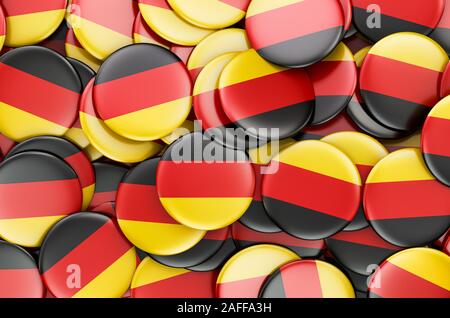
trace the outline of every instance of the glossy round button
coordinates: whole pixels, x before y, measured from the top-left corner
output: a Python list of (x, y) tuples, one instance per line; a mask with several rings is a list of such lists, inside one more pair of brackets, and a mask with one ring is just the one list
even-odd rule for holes
[(225, 264), (221, 270), (217, 279), (216, 288), (216, 297), (221, 298), (257, 298), (260, 290), (265, 280), (275, 271), (284, 264), (300, 259), (297, 255), (288, 249), (276, 245), (264, 244), (249, 247), (240, 251), (231, 257)]
[(181, 253), (187, 251), (198, 243), (205, 235), (207, 232), (190, 228), (180, 224), (176, 221), (165, 211), (160, 202), (156, 189), (156, 171), (160, 158), (155, 158), (143, 162), (133, 168), (125, 175), (120, 183), (117, 193), (116, 202), (116, 214), (120, 228), (129, 241), (140, 249), (148, 253), (159, 255), (172, 255)]
[(75, 58), (67, 57), (67, 59), (69, 62), (75, 69), (80, 78), (83, 90), (84, 90), (93, 77), (94, 78), (96, 74), (96, 72), (83, 62), (76, 59)]
[(378, 41), (385, 37), (394, 33), (409, 31), (428, 35), (438, 24), (444, 11), (445, 0), (438, 0), (431, 2), (424, 0), (416, 0), (405, 3), (401, 1), (379, 0), (352, 0), (353, 10), (353, 21), (356, 28), (366, 37), (374, 42)]
[(263, 139), (270, 138), (269, 134), (271, 129), (278, 129), (279, 134), (278, 139), (288, 138), (299, 132), (309, 121), (312, 115), (315, 103), (314, 89), (306, 71), (302, 69), (289, 69), (274, 65), (262, 58), (255, 50), (251, 49), (238, 55), (226, 65), (219, 79), (219, 87), (220, 99), (224, 111), (231, 122), (243, 128), (250, 135)]
[[(192, 85), (189, 75), (185, 66), (177, 56), (170, 51), (160, 46), (152, 44), (136, 44), (117, 51), (104, 62), (96, 78), (93, 90), (93, 98), (98, 115), (105, 121), (106, 125), (118, 134), (126, 138), (139, 141), (155, 140), (168, 135), (186, 120), (191, 109), (192, 98), (191, 93)], [(129, 94), (124, 94), (124, 91), (129, 91)]]
[(67, 0), (55, 0), (35, 1), (31, 2), (27, 0), (1, 0), (0, 3), (3, 9), (4, 14), (6, 18), (6, 25), (7, 29), (5, 45), (9, 47), (18, 47), (36, 44), (44, 40), (57, 30), (64, 18)]
[(274, 173), (264, 175), (262, 189), (263, 202), (267, 212), (277, 225), (286, 232), (299, 238), (312, 240), (326, 238), (338, 232), (350, 223), (354, 218), (359, 208), (361, 197), (361, 179), (356, 166), (344, 153), (333, 146), (321, 141), (308, 140), (299, 142), (289, 147), (273, 158), (269, 166), (273, 169)]
[(0, 274), (2, 282), (0, 286), (0, 298), (43, 298), (45, 289), (37, 266), (35, 261), (31, 255), (21, 247), (8, 243), (4, 241), (0, 241)]
[(96, 111), (93, 99), (93, 95), (94, 79), (87, 85), (84, 91), (80, 103), (80, 109), (79, 116), (82, 129), (91, 144), (103, 155), (111, 159), (119, 162), (130, 163), (139, 162), (155, 155), (163, 148), (159, 143), (148, 141), (136, 141), (125, 138), (112, 131), (98, 115)]
[(96, 184), (94, 196), (89, 207), (90, 209), (95, 208), (99, 206), (104, 203), (115, 202), (117, 194), (117, 190), (121, 181), (128, 171), (126, 167), (119, 165), (108, 163), (99, 162), (95, 162), (93, 165), (95, 172)]
[(377, 42), (369, 51), (362, 66), (360, 76), (360, 87), (361, 95), (366, 104), (366, 109), (370, 115), (379, 122), (390, 129), (411, 132), (418, 128), (422, 123), (430, 109), (439, 101), (439, 91), (440, 79), (449, 60), (445, 51), (434, 41), (424, 35), (408, 32), (404, 32), (391, 35)]
[(138, 7), (137, 2), (133, 0), (117, 1), (112, 2), (107, 0), (73, 0), (71, 8), (71, 14), (70, 18), (71, 26), (77, 38), (86, 50), (97, 59), (104, 60), (114, 52), (123, 47), (133, 43), (133, 26), (135, 18), (138, 12)]
[(339, 269), (332, 265), (323, 261), (317, 260), (299, 260), (285, 265), (280, 268), (268, 278), (261, 290), (260, 295), (261, 298), (355, 298), (355, 292), (351, 283), (345, 275)]
[(168, 0), (168, 2), (175, 12), (185, 20), (199, 27), (210, 29), (220, 29), (228, 27), (238, 22), (244, 17), (249, 4), (251, 0), (239, 0), (235, 1), (219, 0), (193, 0), (189, 1), (179, 0)]
[(98, 59), (93, 56), (87, 51), (84, 48), (80, 43), (76, 37), (73, 29), (69, 28), (66, 35), (65, 42), (65, 55), (68, 57), (73, 58), (82, 62), (86, 64), (90, 67), (95, 71), (98, 71), (102, 62), (102, 61)]
[[(339, 132), (326, 136), (320, 140), (334, 146), (346, 154), (352, 161), (358, 169), (364, 189), (364, 184), (373, 166), (390, 153), (386, 149), (379, 141), (367, 135), (357, 132)], [(343, 231), (352, 231), (361, 229), (367, 227), (368, 225), (364, 215), (364, 209), (361, 201), (359, 209), (355, 217), (350, 224), (345, 227)]]
[(138, 13), (134, 22), (133, 29), (133, 37), (134, 43), (146, 43), (159, 45), (168, 49), (171, 47), (171, 43), (165, 40), (155, 33), (148, 25), (145, 21), (140, 13)]
[(7, 158), (23, 152), (32, 151), (46, 152), (62, 159), (72, 168), (77, 175), (82, 189), (83, 199), (82, 210), (86, 209), (90, 203), (94, 193), (95, 185), (95, 173), (91, 162), (83, 152), (67, 140), (61, 138), (49, 136), (44, 136), (42, 137), (34, 137), (23, 142), (14, 147), (8, 154)]
[(433, 30), (429, 36), (440, 44), (449, 55), (450, 53), (450, 0), (444, 0), (445, 4), (444, 9), (442, 16), (434, 30)]
[(82, 202), (82, 192), (78, 177), (72, 169), (61, 159), (47, 153), (30, 151), (30, 152), (21, 153), (11, 157), (0, 165), (0, 237), (12, 243), (27, 247), (39, 247), (44, 237), (52, 226), (63, 217), (69, 214), (80, 211)]
[(426, 165), (434, 176), (441, 182), (450, 187), (450, 146), (445, 137), (450, 130), (450, 97), (446, 97), (435, 106), (432, 109), (428, 115), (422, 130), (422, 136), (421, 140), (423, 153)]
[(155, 32), (160, 36), (168, 41), (179, 45), (188, 46), (195, 46), (204, 38), (213, 32), (212, 30), (199, 27), (192, 24), (183, 19), (175, 13), (166, 0), (139, 0), (139, 9), (144, 19), (154, 32)]
[(6, 33), (6, 21), (3, 9), (0, 6), (0, 52), (2, 49), (5, 41)]
[(213, 141), (209, 140), (200, 133), (196, 132), (184, 136), (172, 144), (165, 152), (160, 161), (157, 172), (157, 191), (163, 206), (172, 217), (179, 222), (189, 227), (204, 230), (213, 230), (225, 227), (239, 219), (249, 206), (252, 200), (255, 184), (254, 172), (250, 162), (243, 151), (226, 148)]
[(450, 188), (437, 181), (427, 168), (419, 149), (407, 148), (393, 152), (380, 161), (371, 171), (366, 182), (363, 202), (367, 219), (378, 234), (387, 241), (398, 246), (409, 247), (425, 245), (439, 238), (450, 226)]
[(252, 47), (262, 56), (273, 63), (288, 67), (304, 67), (320, 61), (332, 52), (343, 36), (345, 23), (342, 6), (338, 0), (281, 0), (277, 1), (253, 0), (250, 4), (246, 17), (246, 27)]
[(448, 270), (450, 266), (450, 256), (439, 251), (428, 248), (412, 248), (400, 252), (389, 257), (377, 270), (372, 276), (369, 286), (369, 298), (450, 298), (450, 278), (448, 274)]
[(44, 241), (40, 251), (39, 264), (40, 271), (48, 289), (56, 298), (120, 298), (129, 287), (136, 267), (136, 252), (134, 247), (125, 239), (116, 222), (104, 215), (90, 212), (82, 212), (67, 217), (56, 224), (49, 232)]
[(0, 129), (3, 134), (16, 141), (21, 141), (31, 137), (42, 135), (51, 135), (62, 136), (72, 125), (76, 119), (80, 94), (82, 89), (80, 80), (76, 71), (66, 59), (57, 53), (49, 49), (35, 46), (29, 46), (12, 50), (0, 57)]

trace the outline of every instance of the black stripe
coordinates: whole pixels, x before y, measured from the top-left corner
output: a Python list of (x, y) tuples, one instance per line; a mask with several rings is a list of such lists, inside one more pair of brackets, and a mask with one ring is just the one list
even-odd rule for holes
[(350, 27), (345, 33), (344, 38), (346, 39), (351, 37), (357, 33), (357, 31), (353, 23), (352, 23)]
[(346, 107), (350, 100), (351, 100), (352, 96), (316, 96), (316, 101), (313, 118), (312, 117), (311, 125), (318, 125), (323, 124), (331, 120), (335, 117)]
[(63, 20), (57, 30), (48, 38), (44, 41), (60, 41), (65, 42), (66, 36), (68, 31), (67, 22), (64, 20)]
[(47, 271), (65, 256), (69, 254), (74, 249), (93, 234), (97, 230), (108, 222), (111, 221), (109, 217), (101, 214), (89, 212), (81, 212), (64, 218), (55, 225), (54, 225), (45, 238), (41, 247), (41, 252), (39, 260), (39, 268), (41, 273), (45, 273)]
[[(432, 174), (441, 182), (446, 185), (450, 187), (450, 157), (433, 154), (424, 153), (423, 155), (426, 163)], [(447, 137), (441, 136), (445, 139)]]
[(275, 199), (267, 197), (263, 197), (264, 205), (268, 214), (281, 229), (291, 235), (302, 239), (311, 240), (316, 240), (329, 237), (335, 234), (347, 225), (349, 222), (345, 220), (309, 209), (291, 204)]
[(0, 241), (0, 270), (15, 269), (32, 269), (37, 268), (37, 266), (34, 259), (27, 251), (20, 247), (4, 241)]
[(428, 245), (436, 240), (447, 231), (450, 225), (450, 216), (435, 216), (431, 217), (423, 217), (405, 218), (381, 220), (368, 220), (376, 232), (384, 239), (392, 244), (403, 247), (412, 247)]
[(133, 168), (129, 170), (127, 174), (122, 178), (122, 183), (133, 184), (147, 185), (154, 186), (156, 185), (156, 171), (160, 158), (153, 158), (142, 162)]
[(125, 174), (127, 173), (128, 169), (122, 166), (105, 163), (95, 162), (93, 165), (95, 171), (96, 183), (95, 188), (95, 192), (109, 192), (116, 191), (120, 182)]
[(235, 243), (233, 239), (229, 238), (224, 243), (220, 249), (211, 257), (204, 262), (198, 265), (188, 268), (189, 270), (201, 272), (206, 272), (215, 270), (219, 268), (236, 252), (237, 248)]
[(365, 103), (366, 109), (371, 116), (390, 129), (411, 132), (417, 129), (417, 127), (421, 126), (431, 108), (427, 106), (377, 93), (365, 90), (361, 90), (361, 95)]
[[(343, 26), (339, 26), (289, 40), (259, 49), (258, 53), (266, 59), (276, 64), (291, 67), (304, 67), (315, 63), (321, 60), (330, 54), (338, 44), (342, 38), (344, 31)], [(296, 51), (296, 55), (292, 53)]]
[(447, 53), (449, 56), (450, 54), (450, 29), (444, 28), (436, 28), (430, 35), (431, 38), (438, 42)]
[[(8, 52), (0, 57), (0, 62), (47, 81), (77, 93), (81, 93), (82, 89), (81, 83), (78, 74), (74, 68), (64, 57), (52, 50), (44, 47), (36, 46), (27, 46), (25, 47), (17, 48)], [(26, 88), (23, 88), (26, 92)]]
[(319, 135), (315, 134), (313, 134), (306, 132), (301, 132), (294, 138), (298, 141), (307, 140), (319, 140), (323, 138), (324, 136)]
[[(370, 276), (362, 275), (354, 272), (348, 269), (344, 268), (343, 270), (351, 282), (357, 293), (359, 292), (365, 294), (367, 294), (368, 286), (368, 280)], [(368, 296), (364, 297), (367, 298), (367, 297)]]
[(282, 278), (280, 270), (278, 270), (272, 274), (267, 280), (262, 287), (261, 290), (259, 297), (262, 298), (287, 298), (285, 292)]
[(89, 66), (84, 63), (72, 58), (67, 57), (67, 59), (77, 72), (80, 78), (82, 84), (82, 88), (84, 89), (92, 78), (96, 75), (95, 71), (92, 70)]
[(270, 219), (265, 210), (262, 202), (253, 200), (250, 206), (245, 213), (239, 220), (242, 224), (251, 229), (257, 231), (267, 233), (277, 233), (282, 230)]
[(76, 179), (78, 178), (72, 168), (62, 160), (50, 154), (42, 152), (29, 151), (15, 155), (0, 164), (0, 184), (7, 184), (33, 182), (44, 181), (50, 181)]
[(41, 137), (35, 137), (27, 140), (16, 145), (8, 154), (6, 158), (10, 158), (12, 156), (22, 152), (29, 151), (40, 151), (49, 153), (63, 159), (82, 151), (70, 142), (65, 139), (57, 137), (49, 136), (43, 136)]
[(240, 149), (240, 150), (256, 148), (260, 147), (266, 144), (268, 140), (260, 139), (256, 138), (245, 133), (245, 131), (243, 128), (239, 127), (232, 123), (222, 126), (207, 129), (205, 132), (209, 139), (213, 140), (224, 146), (234, 149)]
[(423, 34), (427, 35), (433, 30), (426, 26), (418, 24), (405, 20), (400, 19), (387, 15), (381, 14), (380, 18), (381, 22), (381, 28), (369, 28), (367, 21), (372, 12), (367, 12), (367, 10), (353, 6), (353, 22), (356, 28), (364, 35), (372, 41), (376, 42), (389, 35), (394, 33), (401, 32), (414, 32)]
[(353, 231), (360, 230), (367, 227), (369, 225), (365, 217), (364, 209), (362, 203), (361, 203), (357, 213), (355, 217), (350, 224), (349, 224), (342, 230), (345, 231)]
[(258, 241), (244, 240), (236, 240), (236, 242), (240, 248), (244, 248), (260, 244), (273, 244), (281, 246), (286, 248), (297, 254), (299, 257), (304, 258), (314, 258), (320, 256), (322, 253), (324, 251), (318, 248), (314, 248), (298, 246), (284, 244), (280, 241), (274, 242), (274, 240), (267, 239), (269, 240), (263, 240)]
[(174, 63), (181, 62), (178, 56), (165, 48), (158, 45), (144, 43), (127, 46), (115, 52), (103, 63), (98, 72), (98, 76), (96, 78), (95, 85), (104, 83), (125, 77)]
[(149, 255), (144, 251), (136, 247), (135, 246), (136, 254), (137, 256), (140, 261), (145, 260), (143, 259)]

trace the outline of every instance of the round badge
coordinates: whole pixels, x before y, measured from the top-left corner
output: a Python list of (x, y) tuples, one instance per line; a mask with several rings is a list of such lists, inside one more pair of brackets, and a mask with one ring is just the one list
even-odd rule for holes
[(7, 158), (23, 152), (32, 151), (46, 152), (62, 159), (72, 168), (77, 175), (82, 189), (83, 198), (82, 209), (85, 210), (90, 203), (94, 193), (95, 183), (95, 174), (91, 162), (83, 152), (67, 140), (61, 138), (49, 136), (44, 136), (42, 137), (34, 137), (23, 142), (14, 147), (8, 154)]
[(104, 215), (90, 212), (82, 212), (67, 217), (60, 221), (50, 230), (41, 247), (39, 261), (39, 268), (46, 286), (55, 297), (60, 298), (120, 298), (129, 287), (136, 267), (136, 252), (134, 247), (125, 239), (116, 222)]
[(298, 255), (287, 249), (276, 245), (264, 244), (249, 247), (238, 252), (227, 261), (221, 270), (216, 282), (216, 297), (221, 298), (257, 298), (260, 290), (265, 280), (275, 271), (280, 267), (285, 264), (299, 259)]
[(44, 40), (54, 33), (60, 25), (64, 18), (67, 0), (51, 0), (32, 2), (25, 0), (1, 0), (0, 3), (3, 9), (4, 15), (6, 18), (6, 25), (7, 29), (5, 45), (9, 47), (18, 47), (36, 44)]
[(369, 298), (450, 298), (450, 278), (447, 271), (450, 267), (450, 257), (442, 252), (428, 248), (412, 248), (400, 252), (389, 257), (377, 270), (372, 276), (369, 286)]
[(187, 269), (175, 268), (169, 267), (161, 264), (148, 257), (147, 257), (138, 265), (131, 284), (131, 298), (214, 298), (214, 286), (216, 275), (215, 271), (205, 272), (194, 272)]
[(169, 0), (167, 1), (175, 12), (183, 18), (183, 19), (196, 26), (208, 29), (220, 29), (228, 27), (238, 22), (244, 17), (249, 4), (251, 0), (239, 0), (235, 1), (223, 0), (194, 0), (190, 1), (178, 0)]
[(294, 138), (299, 141), (304, 140), (319, 140), (324, 137), (330, 134), (339, 132), (348, 131), (361, 131), (358, 127), (349, 117), (346, 112), (340, 112), (336, 117), (329, 121), (323, 124), (314, 126), (309, 126), (304, 129)]
[(240, 218), (251, 204), (255, 185), (255, 176), (252, 166), (244, 152), (227, 148), (206, 138), (199, 132), (183, 136), (169, 147), (165, 152), (159, 164), (157, 172), (157, 191), (163, 206), (172, 217), (179, 222), (192, 228), (206, 230), (213, 230), (225, 227), (231, 224)]
[[(364, 184), (373, 166), (386, 156), (388, 155), (388, 152), (384, 146), (374, 138), (358, 132), (339, 132), (326, 136), (320, 140), (334, 146), (346, 154), (356, 166), (360, 175), (362, 184), (364, 190)], [(345, 231), (352, 231), (361, 229), (367, 227), (368, 225), (364, 215), (364, 210), (361, 200), (359, 209), (355, 217), (350, 224), (343, 229)]]
[(63, 160), (49, 154), (41, 152), (24, 152), (11, 157), (0, 164), (0, 237), (12, 243), (27, 247), (39, 247), (48, 230), (59, 220), (69, 214), (80, 211), (82, 202), (82, 196), (81, 187), (77, 175)]
[(430, 109), (438, 102), (440, 79), (449, 59), (446, 53), (436, 42), (425, 36), (417, 33), (404, 32), (391, 35), (377, 42), (369, 51), (362, 66), (360, 76), (360, 91), (368, 112), (375, 119), (390, 129), (411, 132), (421, 125)]
[(160, 158), (155, 158), (143, 162), (133, 168), (125, 175), (120, 183), (116, 200), (116, 213), (119, 225), (125, 236), (137, 247), (148, 253), (159, 255), (172, 255), (181, 253), (187, 251), (198, 243), (205, 236), (206, 232), (189, 228), (176, 222), (164, 209), (161, 204), (156, 189), (156, 171)]
[(139, 8), (142, 15), (147, 24), (160, 36), (168, 41), (179, 45), (188, 46), (195, 46), (204, 38), (213, 32), (213, 30), (202, 28), (194, 25), (186, 21), (175, 13), (166, 0), (139, 0)]
[(73, 58), (67, 57), (67, 59), (69, 62), (75, 69), (80, 78), (83, 90), (84, 90), (93, 77), (94, 78), (96, 74), (94, 70), (93, 70), (86, 64), (78, 60)]
[(168, 49), (171, 47), (171, 43), (165, 40), (155, 33), (147, 24), (140, 13), (138, 13), (134, 22), (133, 29), (133, 37), (134, 43), (146, 43), (159, 45)]
[(95, 177), (96, 183), (94, 195), (92, 199), (90, 204), (89, 209), (95, 208), (99, 206), (104, 203), (111, 202), (115, 202), (116, 198), (117, 190), (122, 179), (128, 171), (127, 167), (107, 163), (97, 162), (93, 164), (95, 173)]
[(262, 189), (263, 202), (267, 212), (277, 225), (286, 232), (299, 238), (311, 240), (326, 238), (338, 232), (350, 223), (354, 218), (359, 208), (361, 197), (361, 179), (356, 166), (345, 154), (333, 146), (321, 141), (309, 140), (296, 143), (283, 151), (273, 159), (269, 166), (274, 173), (264, 175)]
[(187, 65), (190, 55), (195, 47), (196, 46), (184, 46), (173, 44), (170, 50), (178, 56), (183, 62), (183, 63)]
[(422, 148), (425, 162), (433, 175), (441, 182), (450, 187), (450, 146), (445, 137), (450, 131), (450, 97), (447, 97), (440, 101), (429, 113), (424, 125), (422, 132)]
[(82, 87), (77, 72), (65, 58), (50, 49), (34, 46), (29, 46), (15, 49), (1, 56), (0, 61), (0, 129), (3, 134), (16, 141), (20, 141), (40, 135), (52, 135), (61, 136), (70, 128), (75, 121)]
[(316, 125), (322, 124), (337, 116), (347, 105), (355, 92), (357, 81), (357, 69), (353, 55), (350, 50), (342, 41), (331, 54), (321, 61), (309, 67), (307, 72), (313, 84), (316, 98), (316, 103), (311, 124)]
[[(168, 135), (186, 120), (191, 109), (192, 98), (191, 94), (192, 84), (186, 67), (174, 53), (160, 46), (151, 44), (136, 44), (122, 49), (114, 53), (102, 65), (96, 78), (93, 90), (93, 98), (97, 112), (104, 121), (106, 125), (118, 134), (126, 138), (139, 141), (155, 140)], [(128, 90), (131, 94), (122, 94)]]
[(219, 92), (223, 110), (231, 122), (243, 128), (250, 135), (263, 139), (269, 138), (269, 132), (273, 129), (278, 129), (279, 135), (277, 139), (287, 138), (296, 134), (308, 123), (312, 115), (315, 103), (314, 89), (306, 71), (302, 69), (288, 69), (274, 65), (264, 60), (255, 50), (251, 49), (238, 55), (226, 65), (219, 79)]
[(245, 31), (246, 30), (235, 28), (230, 28), (215, 32), (204, 39), (195, 47), (190, 55), (187, 65), (189, 71), (194, 82), (203, 68), (214, 59), (226, 53), (234, 53), (246, 51), (251, 48)]
[(366, 182), (363, 202), (367, 219), (378, 234), (387, 241), (397, 246), (408, 247), (425, 245), (439, 238), (450, 226), (450, 189), (436, 180), (426, 166), (420, 150), (408, 148), (393, 152), (379, 162), (371, 171)]
[(433, 31), (429, 36), (440, 44), (445, 50), (450, 55), (450, 0), (444, 0), (445, 4), (443, 14), (437, 25)]
[(246, 27), (252, 47), (262, 56), (273, 63), (288, 67), (304, 67), (320, 61), (332, 52), (344, 35), (344, 19), (343, 10), (338, 0), (281, 0), (277, 1), (253, 0), (250, 4), (246, 17)]
[(70, 19), (72, 28), (78, 40), (87, 51), (97, 59), (104, 60), (114, 52), (121, 48), (133, 43), (133, 26), (135, 18), (138, 12), (138, 7), (137, 2), (133, 0), (117, 1), (112, 2), (107, 0), (73, 0), (72, 2)]
[(239, 248), (243, 249), (254, 245), (263, 244), (272, 244), (282, 246), (292, 251), (302, 258), (315, 258), (320, 256), (326, 248), (324, 240), (304, 240), (291, 236), (284, 232), (274, 233), (264, 233), (253, 230), (237, 222), (232, 225), (232, 236)]
[(79, 112), (80, 121), (83, 131), (91, 144), (102, 154), (111, 159), (119, 162), (130, 163), (139, 162), (155, 155), (163, 148), (159, 143), (149, 141), (145, 142), (135, 141), (127, 139), (113, 132), (97, 114), (93, 100), (93, 96), (94, 78), (86, 87), (81, 98), (80, 105), (80, 114)]
[(353, 22), (356, 28), (365, 36), (374, 42), (378, 41), (389, 35), (400, 32), (414, 32), (428, 35), (437, 25), (443, 13), (445, 2), (444, 0), (436, 0), (431, 3), (426, 0), (416, 0), (405, 3), (401, 1), (379, 0), (352, 0), (353, 10)]
[(317, 260), (301, 260), (289, 263), (281, 267), (270, 276), (262, 288), (260, 294), (260, 298), (355, 298), (355, 293), (352, 285), (348, 278), (339, 269), (332, 265), (323, 261)]
[(0, 279), (2, 283), (0, 286), (0, 298), (43, 298), (45, 289), (37, 266), (32, 256), (22, 248), (4, 241), (0, 241)]
[(75, 36), (73, 29), (70, 28), (67, 32), (65, 40), (65, 54), (66, 56), (80, 61), (91, 67), (94, 71), (98, 71), (102, 62), (102, 61), (92, 56), (89, 52), (84, 49)]

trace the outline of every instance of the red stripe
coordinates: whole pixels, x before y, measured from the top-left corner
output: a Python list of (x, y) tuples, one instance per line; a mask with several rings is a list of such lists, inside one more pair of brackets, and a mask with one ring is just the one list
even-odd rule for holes
[(261, 168), (263, 167), (267, 167), (267, 165), (263, 165), (257, 164), (252, 163), (253, 168), (255, 173), (255, 189), (253, 197), (253, 200), (256, 201), (261, 202), (262, 200), (261, 189), (262, 191), (262, 177)]
[(73, 124), (71, 128), (73, 128), (82, 129), (81, 124), (79, 117), (78, 117), (74, 124)]
[(446, 136), (450, 136), (450, 118), (446, 119), (434, 117), (429, 116), (426, 121), (423, 130), (422, 146), (425, 153), (438, 155), (450, 157), (450, 144)]
[[(220, 162), (209, 163), (205, 162), (185, 163), (180, 163), (169, 161), (160, 161), (158, 168), (158, 179), (166, 182), (158, 182), (158, 192), (160, 197), (170, 197), (199, 198), (216, 197), (220, 198), (245, 197), (253, 197), (254, 185), (254, 172), (249, 162)], [(177, 179), (177, 183), (172, 181)]]
[(42, 0), (36, 1), (14, 0), (2, 0), (1, 4), (4, 10), (6, 17), (27, 14), (42, 12), (61, 9), (65, 9), (67, 2), (66, 0)]
[(0, 269), (0, 298), (42, 298), (44, 295), (44, 289), (38, 269)]
[(250, 0), (219, 0), (219, 1), (229, 5), (243, 11), (247, 11), (247, 9), (250, 3)]
[(438, 22), (437, 28), (443, 28), (450, 29), (450, 0), (445, 0), (445, 6), (444, 11), (439, 23)]
[(245, 279), (234, 281), (222, 283), (218, 283), (216, 286), (216, 297), (221, 298), (258, 298), (258, 295), (261, 288), (268, 275), (262, 276)]
[(348, 242), (357, 244), (364, 245), (386, 249), (396, 251), (402, 249), (398, 247), (387, 242), (380, 237), (372, 228), (369, 227), (364, 229), (356, 231), (342, 231), (331, 237), (331, 240), (335, 240)]
[[(0, 71), (7, 80), (1, 81), (1, 101), (11, 106), (52, 122), (68, 128), (72, 125), (75, 117), (76, 111), (75, 105), (78, 105), (80, 94), (34, 76), (5, 64), (0, 63)], [(17, 86), (24, 87), (25, 93), (17, 94)], [(73, 107), (74, 116), (70, 116)]]
[(0, 184), (0, 219), (25, 218), (66, 215), (80, 210), (82, 201), (80, 185), (78, 179), (69, 179), (67, 180), (46, 181), (38, 182)]
[(195, 82), (195, 81), (199, 75), (200, 73), (203, 69), (203, 67), (197, 67), (199, 68), (190, 69), (189, 72), (192, 80)]
[[(283, 283), (285, 294), (287, 298), (323, 298), (322, 289), (317, 266), (315, 261), (311, 260), (305, 260), (300, 263), (301, 267), (293, 266), (289, 266), (281, 270), (281, 275)], [(324, 282), (325, 285), (328, 282)]]
[(73, 168), (73, 169), (77, 175), (81, 184), (82, 189), (95, 183), (95, 173), (93, 168), (89, 160), (83, 152), (80, 151), (70, 156), (63, 159)]
[(196, 95), (194, 95), (193, 100), (194, 109), (197, 119), (202, 121), (202, 128), (205, 130), (212, 128), (223, 127), (231, 122), (223, 110), (220, 98), (219, 92), (216, 88), (216, 90), (206, 92)]
[(84, 50), (84, 49), (79, 42), (76, 37), (74, 33), (73, 29), (69, 28), (71, 29), (68, 29), (65, 41), (66, 44), (70, 44)]
[(224, 241), (227, 237), (228, 231), (229, 233), (229, 228), (227, 227), (221, 229), (210, 231), (207, 232), (203, 239), (206, 240), (220, 241)]
[(395, 265), (385, 261), (373, 276), (369, 286), (369, 290), (379, 296), (387, 298), (436, 298), (440, 297), (445, 298), (450, 298), (450, 291), (447, 290), (405, 270)]
[(97, 207), (101, 204), (109, 202), (114, 202), (116, 199), (116, 191), (111, 191), (107, 192), (95, 192), (93, 197), (89, 206), (89, 208), (93, 208)]
[(99, 212), (107, 215), (112, 218), (116, 218), (116, 214), (114, 206), (114, 203), (110, 202), (105, 203), (101, 204), (100, 205), (90, 210), (93, 212)]
[[(57, 295), (63, 298), (72, 296), (80, 290), (115, 262), (133, 247), (123, 237), (118, 227), (114, 222), (110, 220), (93, 233), (43, 274), (44, 281), (51, 286), (53, 291), (57, 291)], [(81, 281), (80, 288), (71, 288), (64, 283), (68, 278), (68, 266), (74, 264), (78, 265), (82, 271), (80, 277)]]
[(362, 184), (364, 184), (367, 179), (368, 176), (373, 167), (373, 166), (366, 165), (360, 164), (356, 164), (356, 166), (358, 169), (361, 179)]
[(367, 183), (365, 187), (364, 196), (364, 203), (366, 214), (369, 220), (378, 220), (422, 217), (445, 216), (450, 216), (450, 188), (447, 187), (435, 180), (426, 180), (420, 181), (410, 180), (412, 181), (398, 182)]
[(268, 197), (280, 200), (295, 205), (333, 216), (350, 222), (353, 218), (359, 205), (359, 198), (361, 191), (361, 187), (355, 184), (320, 174), (297, 167), (279, 162), (279, 168), (275, 175), (264, 175), (262, 192), (264, 197)]
[(116, 203), (116, 210), (117, 218), (123, 220), (127, 220), (156, 223), (173, 224), (178, 224), (166, 211), (161, 204), (156, 190), (156, 186), (149, 185), (121, 183), (118, 191)]
[[(97, 110), (100, 116), (105, 120), (148, 108), (185, 97), (191, 96), (191, 85), (174, 85), (174, 80), (179, 81), (183, 81), (184, 72), (188, 78), (187, 70), (181, 62), (174, 63), (104, 83), (95, 85), (93, 93), (95, 101), (101, 100), (101, 105), (97, 105)], [(149, 83), (152, 83), (152, 93), (148, 94)], [(123, 94), (124, 91), (133, 92), (133, 94)]]
[(174, 44), (174, 45), (171, 46), (171, 51), (177, 55), (183, 62), (185, 64), (187, 64), (188, 58), (189, 60), (190, 55), (195, 47), (196, 46), (189, 46), (191, 47), (186, 46), (182, 46)]
[(334, 119), (326, 123), (321, 125), (308, 127), (302, 130), (302, 132), (321, 136), (325, 136), (335, 132), (348, 131), (360, 131), (351, 120), (345, 112), (343, 112)]
[(171, 43), (167, 41), (158, 36), (152, 29), (148, 26), (140, 13), (139, 12), (134, 23), (133, 29), (134, 33), (136, 33), (153, 40), (165, 46), (170, 47)]
[(429, 27), (430, 28), (434, 28), (442, 13), (444, 6), (444, 2), (441, 0), (435, 0), (431, 2), (420, 0), (409, 0), (406, 2), (402, 1), (382, 0), (352, 0), (353, 6), (359, 8), (366, 10), (371, 5), (375, 3), (380, 7), (382, 14)]
[(424, 105), (431, 107), (435, 105), (438, 99), (439, 93), (439, 85), (441, 73), (436, 71), (424, 68), (392, 59), (372, 54), (368, 54), (364, 62), (363, 68), (361, 70), (360, 89), (369, 91), (397, 98), (411, 102)]
[[(220, 95), (223, 107), (232, 121), (236, 121), (260, 114), (265, 113), (315, 99), (314, 91), (310, 86), (310, 80), (306, 73), (303, 69), (289, 69), (284, 71), (228, 86), (220, 89)], [(226, 110), (231, 107), (230, 111)]]
[[(246, 27), (250, 38), (255, 34), (263, 35), (251, 42), (256, 50), (276, 44), (325, 30), (337, 27), (343, 27), (344, 24), (342, 10), (339, 3), (335, 0), (305, 0), (300, 2), (272, 10), (246, 18)], [(320, 17), (316, 14), (320, 11)]]
[(340, 96), (352, 96), (356, 88), (357, 76), (356, 65), (354, 61), (323, 61), (308, 68), (308, 73), (313, 83), (316, 96), (331, 96), (335, 95)]
[(139, 3), (154, 6), (159, 7), (165, 9), (172, 10), (170, 6), (167, 2), (166, 0), (139, 0)]
[(16, 143), (12, 140), (0, 133), (0, 144), (1, 152), (3, 155), (4, 156), (14, 147)]

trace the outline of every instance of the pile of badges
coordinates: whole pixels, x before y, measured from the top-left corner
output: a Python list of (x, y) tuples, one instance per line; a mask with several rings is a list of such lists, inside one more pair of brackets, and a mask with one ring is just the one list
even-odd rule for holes
[(111, 297), (154, 298), (158, 297), (293, 298), (417, 297), (450, 298), (450, 0), (119, 0), (0, 0), (0, 223), (0, 297)]

